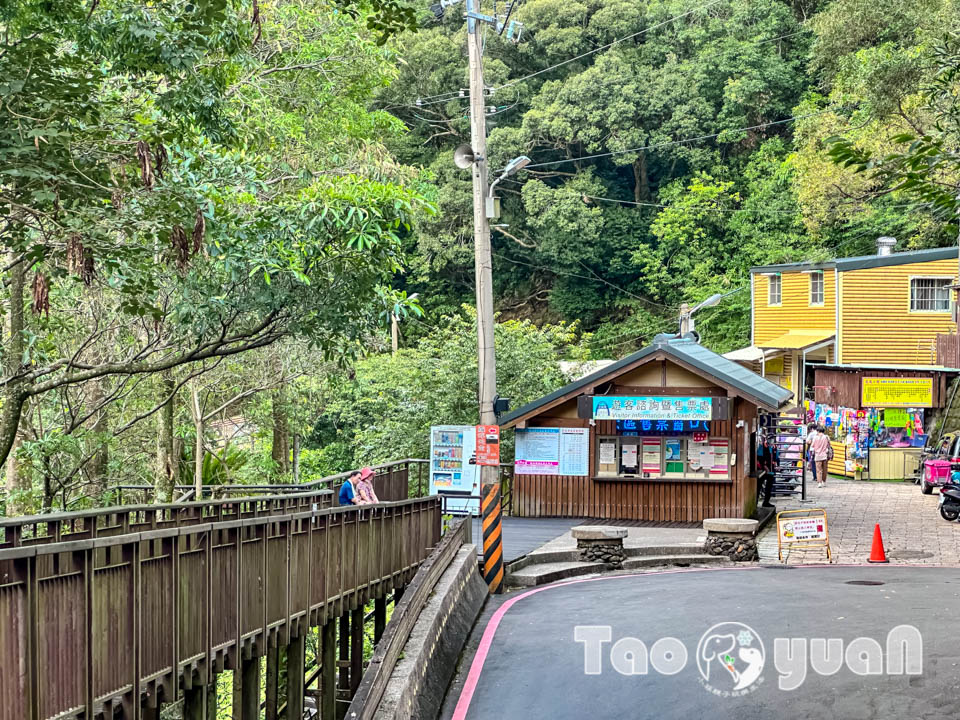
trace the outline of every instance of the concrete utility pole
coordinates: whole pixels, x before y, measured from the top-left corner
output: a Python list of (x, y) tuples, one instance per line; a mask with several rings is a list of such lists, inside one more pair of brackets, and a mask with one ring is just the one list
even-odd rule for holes
[[(471, 145), (475, 159), (472, 166), (473, 188), (476, 289), (478, 349), (479, 407), (480, 423), (484, 425), (497, 425), (494, 409), (494, 399), (496, 395), (496, 377), (492, 280), (492, 260), (489, 223), (486, 207), (488, 188), (488, 174), (482, 52), (482, 38), (478, 18), (479, 0), (467, 0), (467, 10), (471, 139)], [(498, 466), (480, 465), (480, 475), (484, 560), (484, 577), (492, 594), (502, 592), (503, 566), (501, 528), (501, 497)]]
[(394, 313), (391, 314), (391, 326), (392, 348), (392, 354), (396, 356), (399, 346), (399, 327), (397, 315)]

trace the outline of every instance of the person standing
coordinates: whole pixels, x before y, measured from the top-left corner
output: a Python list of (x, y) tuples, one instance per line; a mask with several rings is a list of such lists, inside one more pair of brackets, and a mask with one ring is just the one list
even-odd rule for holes
[(805, 457), (812, 470), (812, 477), (814, 482), (817, 482), (818, 477), (817, 472), (817, 467), (813, 459), (813, 454), (811, 450), (812, 444), (818, 433), (816, 422), (810, 422), (807, 428), (806, 447)]
[(810, 450), (813, 456), (814, 463), (816, 467), (817, 487), (822, 487), (826, 484), (827, 476), (827, 467), (829, 458), (832, 448), (828, 437), (823, 426), (818, 426), (816, 436), (810, 445)]

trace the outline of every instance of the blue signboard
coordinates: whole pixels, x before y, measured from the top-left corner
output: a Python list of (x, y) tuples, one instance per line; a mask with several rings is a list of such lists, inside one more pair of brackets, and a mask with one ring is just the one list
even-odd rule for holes
[(596, 419), (633, 420), (652, 420), (708, 421), (712, 419), (712, 397), (620, 396), (594, 396), (592, 417)]
[(685, 435), (700, 432), (709, 433), (709, 421), (671, 420), (618, 420), (616, 424), (617, 434), (628, 436), (639, 436), (654, 435), (658, 436), (671, 435)]

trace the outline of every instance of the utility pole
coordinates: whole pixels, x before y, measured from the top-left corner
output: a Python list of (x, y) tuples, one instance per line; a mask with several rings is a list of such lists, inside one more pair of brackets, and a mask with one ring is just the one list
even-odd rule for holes
[(396, 356), (399, 346), (399, 325), (397, 315), (394, 313), (391, 314), (391, 325), (392, 347), (392, 354)]
[[(492, 280), (492, 260), (489, 223), (486, 207), (488, 188), (488, 170), (486, 144), (485, 86), (483, 78), (481, 21), (477, 18), (480, 0), (466, 0), (467, 11), (471, 137), (471, 144), (475, 159), (472, 166), (474, 222), (478, 355), (479, 401), (480, 424), (497, 425), (494, 409), (494, 399), (496, 395), (496, 377)], [(491, 592), (502, 592), (503, 570), (501, 527), (501, 497), (498, 466), (480, 465), (480, 475), (484, 562), (484, 578)]]

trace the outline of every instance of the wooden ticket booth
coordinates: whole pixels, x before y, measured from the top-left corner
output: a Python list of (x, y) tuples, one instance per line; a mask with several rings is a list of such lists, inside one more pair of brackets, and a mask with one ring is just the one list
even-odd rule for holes
[(501, 428), (515, 428), (515, 470), (511, 509), (515, 515), (531, 517), (558, 516), (694, 523), (710, 517), (746, 517), (756, 505), (755, 438), (759, 410), (776, 413), (790, 401), (792, 392), (711, 351), (691, 339), (661, 334), (646, 348), (501, 417)]

